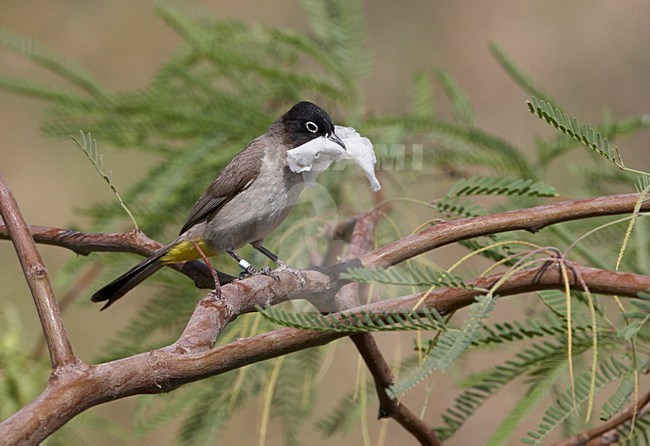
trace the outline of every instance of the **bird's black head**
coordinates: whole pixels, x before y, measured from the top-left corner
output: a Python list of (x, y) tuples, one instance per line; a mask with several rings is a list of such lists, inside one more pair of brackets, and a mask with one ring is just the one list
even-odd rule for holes
[(329, 115), (322, 109), (311, 102), (304, 101), (296, 104), (277, 121), (281, 125), (290, 148), (295, 148), (316, 138), (321, 137), (325, 137), (331, 140), (345, 149), (345, 145), (338, 137), (335, 133), (335, 127)]

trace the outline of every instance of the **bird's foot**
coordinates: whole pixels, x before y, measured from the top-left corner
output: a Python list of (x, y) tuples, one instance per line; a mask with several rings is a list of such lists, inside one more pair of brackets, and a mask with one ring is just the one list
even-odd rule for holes
[(264, 267), (259, 269), (249, 266), (245, 270), (241, 272), (239, 276), (240, 280), (249, 277), (257, 275), (263, 275), (271, 277), (277, 281), (280, 280), (278, 275), (272, 270), (268, 267)]
[(275, 270), (277, 272), (284, 272), (284, 271), (292, 273), (298, 280), (301, 286), (304, 287), (306, 284), (306, 279), (305, 275), (303, 271), (297, 268), (292, 267), (283, 261), (278, 259), (276, 262), (277, 266)]

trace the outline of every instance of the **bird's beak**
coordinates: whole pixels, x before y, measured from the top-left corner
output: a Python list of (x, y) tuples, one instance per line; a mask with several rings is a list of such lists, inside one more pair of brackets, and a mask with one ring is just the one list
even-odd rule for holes
[(332, 132), (333, 133), (328, 134), (327, 137), (330, 140), (334, 142), (340, 146), (345, 150), (347, 150), (347, 149), (344, 143), (336, 134)]

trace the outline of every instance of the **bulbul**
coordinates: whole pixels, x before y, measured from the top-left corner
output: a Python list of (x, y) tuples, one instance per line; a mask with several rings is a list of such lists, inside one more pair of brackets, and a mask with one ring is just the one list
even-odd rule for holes
[(345, 144), (335, 133), (335, 126), (327, 113), (315, 104), (308, 102), (299, 102), (273, 123), (264, 134), (250, 142), (223, 170), (198, 200), (191, 211), (177, 238), (140, 263), (96, 292), (90, 299), (94, 302), (107, 301), (102, 310), (109, 306), (166, 264), (203, 258), (197, 247), (208, 257), (224, 252), (230, 254), (248, 274), (260, 273), (234, 251), (248, 243), (279, 265), (279, 258), (262, 245), (264, 238), (281, 224), (295, 204), (305, 184), (302, 173), (295, 173), (288, 166), (287, 151), (319, 138), (326, 144), (337, 144), (345, 150)]

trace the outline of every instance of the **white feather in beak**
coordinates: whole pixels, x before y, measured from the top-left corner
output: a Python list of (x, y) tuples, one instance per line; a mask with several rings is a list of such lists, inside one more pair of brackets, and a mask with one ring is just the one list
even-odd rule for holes
[(312, 140), (296, 148), (287, 151), (287, 158), (290, 169), (294, 172), (303, 174), (305, 182), (314, 183), (318, 175), (325, 170), (335, 161), (350, 159), (363, 170), (369, 181), (373, 191), (378, 191), (381, 187), (376, 177), (374, 169), (376, 162), (376, 158), (372, 143), (368, 138), (360, 136), (354, 128), (349, 127), (335, 126), (335, 134), (345, 143), (346, 151), (340, 145), (324, 136)]

